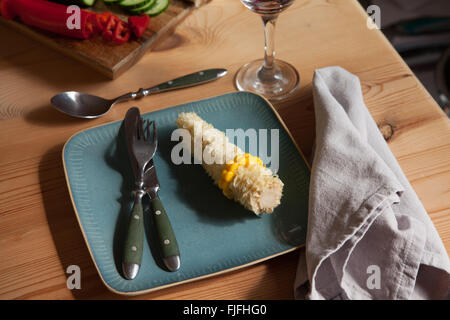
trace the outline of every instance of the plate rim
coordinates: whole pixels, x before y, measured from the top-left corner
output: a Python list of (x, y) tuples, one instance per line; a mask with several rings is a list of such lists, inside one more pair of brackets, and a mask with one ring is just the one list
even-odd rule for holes
[[(153, 292), (163, 289), (211, 277), (230, 272), (266, 261), (279, 256), (292, 252), (305, 246), (305, 244), (299, 245), (272, 255), (230, 268), (200, 276), (147, 289), (134, 291), (121, 291), (114, 288), (106, 282), (95, 259), (81, 220), (74, 200), (66, 165), (65, 154), (65, 150), (70, 141), (76, 136), (86, 131), (123, 121), (123, 119), (105, 123), (79, 130), (70, 136), (65, 143), (62, 149), (62, 159), (66, 183), (69, 193), (73, 209), (85, 242), (94, 265), (101, 280), (107, 289), (116, 294), (126, 296), (135, 296)], [(194, 100), (171, 106), (165, 107), (161, 109), (144, 113), (145, 114), (167, 109), (187, 104), (221, 97), (234, 94), (247, 93), (263, 99), (267, 104), (275, 115), (287, 133), (291, 141), (294, 145), (302, 158), (308, 169), (311, 173), (311, 167), (309, 163), (283, 120), (275, 108), (269, 100), (262, 95), (248, 91), (234, 91), (198, 100)]]

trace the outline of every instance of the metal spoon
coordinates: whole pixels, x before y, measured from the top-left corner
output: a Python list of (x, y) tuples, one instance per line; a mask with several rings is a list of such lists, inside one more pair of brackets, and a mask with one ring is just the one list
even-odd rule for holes
[(72, 91), (61, 93), (51, 98), (51, 103), (60, 111), (71, 116), (82, 118), (96, 118), (102, 116), (108, 112), (112, 106), (119, 102), (144, 97), (151, 94), (194, 86), (215, 80), (226, 75), (227, 69), (208, 69), (168, 81), (147, 89), (140, 88), (137, 92), (131, 92), (120, 96), (114, 99), (109, 100), (93, 95)]

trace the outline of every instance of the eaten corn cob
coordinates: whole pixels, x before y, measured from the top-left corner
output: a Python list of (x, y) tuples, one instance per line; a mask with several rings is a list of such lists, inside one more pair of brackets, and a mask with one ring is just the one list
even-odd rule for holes
[(245, 153), (238, 147), (230, 142), (224, 133), (203, 120), (196, 113), (181, 113), (176, 121), (177, 127), (186, 129), (190, 132), (191, 140), (191, 151), (194, 150), (194, 141), (202, 141), (202, 153), (204, 157), (209, 156), (214, 162), (201, 161), (203, 167), (222, 191), (227, 198), (233, 199), (258, 215), (262, 213), (272, 213), (275, 207), (279, 205), (282, 194), (283, 184), (281, 180), (276, 176), (274, 176), (271, 170), (265, 167), (259, 158)]

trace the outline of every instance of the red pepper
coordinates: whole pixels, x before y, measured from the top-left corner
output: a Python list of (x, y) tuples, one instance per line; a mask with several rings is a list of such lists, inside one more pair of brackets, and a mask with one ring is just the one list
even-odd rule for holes
[(136, 38), (140, 38), (143, 34), (147, 28), (150, 22), (150, 18), (147, 14), (143, 14), (139, 16), (130, 16), (128, 19), (128, 23)]
[(130, 37), (131, 32), (127, 24), (120, 20), (117, 16), (111, 15), (108, 19), (108, 21), (102, 33), (102, 36), (107, 39), (113, 41), (118, 44), (122, 44), (128, 41)]
[(102, 32), (102, 36), (107, 39), (109, 40), (113, 40), (114, 35), (114, 31), (116, 27), (117, 23), (121, 20), (116, 16), (112, 15), (110, 15), (107, 21), (107, 23), (105, 27)]
[(0, 13), (3, 17), (7, 19), (11, 19), (15, 18), (17, 14), (16, 14), (14, 9), (12, 7), (12, 1), (10, 0), (2, 0), (0, 3)]
[(92, 24), (92, 13), (85, 10), (80, 10), (80, 28), (68, 29), (67, 22), (72, 13), (71, 12), (67, 13), (67, 6), (42, 0), (2, 0), (2, 14), (5, 18), (10, 19), (18, 16), (23, 23), (58, 34), (70, 37), (82, 39), (87, 39), (93, 34), (94, 28)]
[(97, 33), (102, 33), (104, 29), (105, 30), (106, 27), (111, 14), (110, 12), (103, 12), (105, 13), (94, 14), (93, 17), (93, 23), (95, 27)]
[(130, 39), (131, 33), (130, 29), (128, 25), (122, 21), (119, 20), (114, 31), (114, 34), (113, 41), (118, 44), (122, 44), (126, 42)]

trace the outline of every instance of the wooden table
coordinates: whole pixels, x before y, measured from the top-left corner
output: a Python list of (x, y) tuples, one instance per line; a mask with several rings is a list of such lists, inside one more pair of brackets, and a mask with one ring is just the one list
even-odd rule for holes
[[(119, 79), (111, 81), (66, 57), (47, 48), (21, 35), (1, 27), (0, 96), (0, 299), (21, 299), (122, 298), (107, 290), (101, 281), (92, 262), (75, 217), (66, 185), (61, 158), (62, 146), (71, 135), (80, 130), (123, 118), (128, 107), (138, 104), (144, 113), (191, 101), (234, 91), (233, 76), (241, 65), (262, 55), (263, 45), (262, 25), (257, 16), (243, 7), (238, 0), (215, 0), (185, 21), (174, 35)], [(340, 65), (360, 77), (366, 102), (374, 118), (389, 138), (389, 145), (427, 210), (448, 250), (450, 246), (450, 194), (449, 190), (450, 122), (380, 32), (366, 28), (366, 12), (353, 0), (299, 0), (279, 18), (277, 33), (277, 56), (290, 62), (301, 72), (301, 87), (295, 95), (275, 106), (306, 156), (311, 154), (314, 130), (314, 119), (311, 83), (314, 69), (331, 65)], [(135, 298), (154, 299), (291, 299), (298, 255), (296, 251), (268, 261), (230, 273), (165, 289)], [(227, 67), (230, 74), (224, 79), (199, 87), (152, 96), (138, 102), (122, 103), (101, 119), (79, 120), (61, 114), (49, 105), (49, 98), (59, 91), (76, 90), (109, 97), (208, 67)], [(81, 290), (69, 290), (66, 286), (66, 268), (73, 263), (81, 268)]]

